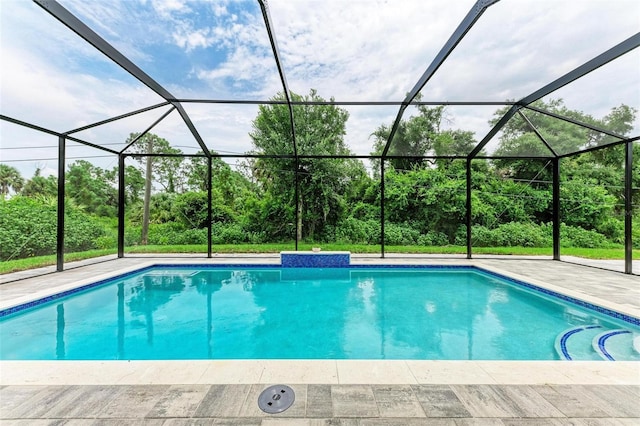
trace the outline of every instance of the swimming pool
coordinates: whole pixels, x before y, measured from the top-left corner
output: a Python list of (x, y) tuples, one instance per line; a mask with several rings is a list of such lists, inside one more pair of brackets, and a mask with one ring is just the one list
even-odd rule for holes
[[(501, 359), (544, 360), (561, 358), (563, 348), (582, 360), (582, 331), (572, 331), (589, 326), (600, 327), (598, 335), (626, 329), (631, 336), (638, 333), (638, 319), (574, 300), (559, 300), (559, 295), (473, 267), (438, 268), (418, 267), (279, 268), (272, 265), (195, 267), (160, 265), (93, 285), (81, 292), (0, 312), (0, 359), (407, 359)], [(618, 343), (607, 347), (616, 357), (633, 355), (632, 350), (618, 351)], [(617, 334), (604, 339), (611, 342), (622, 337)]]

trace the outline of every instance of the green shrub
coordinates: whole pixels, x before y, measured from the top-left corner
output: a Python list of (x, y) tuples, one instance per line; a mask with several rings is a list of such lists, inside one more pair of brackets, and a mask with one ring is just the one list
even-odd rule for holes
[(260, 232), (250, 231), (252, 232), (247, 232), (247, 237), (248, 243), (253, 244), (257, 244), (268, 243), (268, 241), (267, 236), (265, 232)]
[(106, 236), (98, 237), (95, 241), (95, 245), (97, 249), (107, 249), (116, 248), (117, 246), (117, 236), (109, 235), (104, 235)]
[[(482, 226), (474, 226), (472, 230), (472, 245), (478, 247), (551, 247), (553, 243), (552, 231), (552, 224), (517, 223), (513, 222), (500, 225), (493, 229)], [(609, 240), (603, 235), (595, 231), (561, 224), (560, 244), (565, 247), (598, 248), (606, 248), (612, 246), (613, 242)], [(465, 245), (465, 236), (461, 232), (456, 238), (456, 244)]]
[(207, 224), (208, 211), (207, 194), (206, 192), (187, 192), (177, 196), (172, 206), (173, 214), (178, 219), (188, 228), (205, 228)]
[(214, 223), (212, 227), (212, 244), (236, 244), (249, 242), (249, 234), (244, 230), (240, 224), (232, 224)]
[(259, 199), (255, 198), (249, 198), (244, 208), (245, 214), (238, 219), (244, 230), (250, 233), (263, 234), (265, 239), (269, 242), (285, 241), (291, 239), (295, 231), (295, 209), (292, 205), (274, 197), (273, 195), (268, 194)]
[(65, 248), (65, 252), (78, 252), (98, 248), (96, 243), (97, 239), (105, 235), (105, 230), (101, 225), (99, 221), (94, 217), (78, 211), (71, 210), (65, 216), (65, 236), (64, 240)]
[[(472, 245), (479, 247), (548, 247), (552, 246), (552, 224), (546, 224), (538, 225), (530, 223), (519, 223), (511, 222), (491, 229), (481, 226), (474, 226), (472, 230)], [(604, 235), (592, 230), (586, 230), (579, 227), (568, 226), (562, 223), (560, 241), (562, 246), (567, 247), (601, 248), (611, 247), (612, 243)], [(464, 239), (459, 239), (458, 244), (464, 243)]]
[(429, 232), (419, 235), (417, 240), (417, 244), (423, 246), (444, 246), (449, 244), (449, 241), (447, 235), (441, 232)]
[(511, 223), (502, 224), (493, 229), (489, 229), (483, 226), (474, 226), (472, 229), (472, 245), (479, 247), (510, 247), (514, 246), (521, 247), (547, 247), (551, 245), (551, 235), (546, 229), (546, 225), (538, 225), (530, 223), (525, 223), (509, 222)]
[(624, 221), (617, 219), (613, 217), (608, 217), (610, 218), (604, 219), (602, 223), (598, 225), (596, 231), (601, 234), (602, 234), (608, 239), (613, 242), (623, 244), (624, 242)]
[(544, 228), (539, 225), (531, 223), (522, 223), (510, 222), (499, 226), (496, 230), (498, 242), (502, 242), (501, 246), (535, 247), (547, 247), (552, 244), (550, 239), (545, 235)]
[(200, 244), (207, 244), (207, 229), (193, 229), (185, 228), (181, 223), (171, 222), (162, 224), (152, 224), (149, 226), (148, 243), (151, 245), (177, 245)]
[(336, 242), (356, 244), (378, 244), (380, 240), (380, 225), (379, 221), (370, 219), (368, 220), (363, 220), (353, 217), (349, 217), (340, 222), (336, 227), (335, 232), (335, 236)]
[(386, 223), (385, 226), (385, 243), (389, 245), (415, 245), (420, 235), (419, 231), (413, 228), (406, 225), (402, 225), (390, 223)]
[[(36, 256), (55, 254), (57, 241), (57, 207), (54, 203), (30, 198), (17, 196), (9, 200), (0, 202), (0, 260), (15, 259)], [(107, 234), (104, 224), (95, 218), (71, 206), (67, 206), (65, 217), (65, 252), (76, 252), (97, 248), (97, 240)]]
[[(206, 228), (208, 211), (207, 196), (207, 192), (187, 192), (176, 196), (171, 207), (173, 216), (187, 228)], [(234, 221), (234, 213), (231, 207), (227, 205), (219, 194), (214, 191), (212, 198), (212, 222), (223, 222), (225, 223)]]
[(180, 237), (176, 240), (180, 242), (173, 243), (179, 245), (198, 245), (207, 244), (207, 229), (187, 229), (180, 233)]
[(615, 205), (617, 201), (615, 197), (609, 194), (604, 187), (596, 185), (593, 181), (589, 180), (576, 178), (561, 183), (560, 192), (562, 201), (560, 205), (560, 211), (563, 222), (570, 226), (579, 227), (586, 229), (599, 229), (600, 225), (613, 215)]
[(562, 224), (560, 228), (560, 237), (561, 245), (567, 247), (594, 248), (606, 248), (611, 246), (612, 244), (604, 235), (592, 230), (586, 230), (579, 227), (569, 226)]
[(351, 212), (352, 217), (362, 220), (379, 220), (380, 214), (380, 209), (379, 205), (374, 205), (366, 203), (360, 201), (356, 203)]
[[(471, 241), (474, 246), (483, 247), (490, 247), (495, 245), (495, 238), (491, 230), (484, 226), (479, 226), (475, 225), (477, 226), (472, 226), (472, 237)], [(466, 245), (466, 234), (464, 235), (458, 235), (456, 238), (456, 245)]]
[(138, 226), (132, 226), (128, 224), (125, 227), (125, 246), (133, 246), (141, 244), (141, 226), (137, 225)]
[(4, 260), (21, 258), (55, 253), (56, 241), (56, 208), (54, 203), (45, 205), (32, 199), (21, 197), (14, 197), (7, 201), (0, 201), (0, 259)]
[[(150, 224), (149, 229), (148, 241), (149, 245), (178, 245), (207, 244), (207, 229), (195, 229), (185, 228), (182, 223), (174, 222), (159, 224)], [(255, 244), (267, 242), (265, 233), (245, 231), (239, 223), (220, 223), (214, 222), (212, 225), (212, 244), (230, 244), (251, 243)], [(127, 227), (125, 230), (125, 245), (131, 246), (140, 244), (140, 236), (141, 228), (138, 226), (134, 227)]]

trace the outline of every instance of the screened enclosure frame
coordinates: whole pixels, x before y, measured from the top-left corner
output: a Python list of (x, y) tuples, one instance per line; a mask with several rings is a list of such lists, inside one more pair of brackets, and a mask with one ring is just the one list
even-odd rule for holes
[[(328, 158), (332, 159), (349, 158), (378, 160), (380, 168), (380, 234), (381, 256), (385, 257), (385, 165), (388, 160), (399, 158), (436, 159), (440, 158), (466, 160), (466, 257), (472, 259), (472, 187), (471, 166), (473, 159), (530, 159), (551, 161), (552, 167), (553, 260), (560, 260), (560, 160), (588, 152), (625, 145), (624, 175), (625, 223), (624, 232), (624, 272), (632, 274), (632, 167), (633, 143), (640, 140), (640, 136), (629, 137), (534, 106), (533, 103), (624, 55), (640, 46), (640, 32), (617, 44), (567, 73), (517, 101), (494, 102), (490, 101), (424, 101), (417, 97), (484, 12), (499, 0), (478, 0), (455, 29), (423, 74), (404, 98), (393, 101), (295, 101), (289, 88), (266, 0), (258, 0), (271, 50), (284, 96), (283, 101), (265, 100), (190, 99), (176, 97), (77, 17), (54, 0), (32, 0), (39, 6), (164, 100), (156, 104), (61, 133), (5, 115), (0, 115), (2, 120), (55, 136), (58, 140), (57, 271), (64, 270), (64, 226), (66, 143), (70, 141), (109, 153), (118, 157), (118, 218), (117, 257), (124, 257), (125, 161), (127, 157), (163, 156), (163, 154), (143, 154), (128, 152), (129, 148), (173, 112), (177, 112), (203, 154), (179, 154), (185, 157), (207, 158), (208, 206), (207, 256), (212, 257), (212, 216), (211, 187), (213, 158), (270, 158), (293, 159), (295, 163), (294, 178), (296, 203), (300, 196), (299, 163), (300, 159)], [(398, 111), (380, 155), (303, 155), (299, 153), (293, 107), (301, 105), (364, 106), (398, 106)], [(183, 105), (192, 103), (206, 104), (287, 105), (289, 115), (291, 154), (281, 155), (241, 154), (222, 155), (210, 151)], [(412, 157), (391, 155), (390, 151), (406, 108), (417, 105), (432, 106), (494, 106), (507, 107), (506, 111), (467, 156), (428, 156)], [(614, 142), (565, 153), (558, 153), (529, 119), (528, 113), (540, 114), (612, 137)], [(170, 107), (121, 150), (114, 150), (74, 136), (79, 132), (157, 109)], [(483, 155), (482, 150), (503, 128), (515, 116), (522, 119), (536, 136), (548, 155), (510, 157)], [(299, 239), (294, 235), (296, 251)], [(295, 208), (296, 222), (300, 213)]]

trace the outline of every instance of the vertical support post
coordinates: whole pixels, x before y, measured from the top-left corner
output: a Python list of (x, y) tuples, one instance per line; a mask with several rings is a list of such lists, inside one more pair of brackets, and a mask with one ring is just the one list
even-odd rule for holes
[(560, 207), (560, 159), (556, 157), (552, 161), (553, 166), (552, 193), (552, 218), (553, 226), (552, 230), (553, 240), (553, 260), (560, 260)]
[(381, 258), (385, 258), (385, 173), (384, 158), (380, 158), (380, 174), (381, 178), (380, 187), (380, 216), (381, 224), (380, 229), (381, 234), (380, 238), (381, 244)]
[(467, 259), (472, 259), (472, 214), (471, 185), (472, 181), (471, 166), (472, 159), (467, 157), (466, 166), (466, 232), (467, 254)]
[(123, 154), (119, 154), (118, 161), (118, 217), (117, 240), (117, 258), (124, 258), (124, 249), (125, 217), (125, 205), (126, 201), (125, 184), (125, 160), (126, 156)]
[(65, 221), (64, 217), (65, 213), (65, 158), (66, 138), (63, 136), (59, 136), (58, 147), (58, 177), (57, 224), (56, 267), (57, 272), (62, 272), (64, 269), (64, 251)]
[(207, 173), (206, 180), (207, 178), (207, 258), (212, 258), (212, 156), (207, 157), (208, 162)]
[(625, 146), (625, 217), (625, 274), (632, 274), (632, 260), (633, 256), (632, 237), (632, 221), (633, 205), (632, 178), (633, 142), (627, 142)]
[(298, 232), (298, 228), (300, 219), (299, 204), (300, 206), (299, 193), (299, 160), (296, 155), (295, 162), (295, 192), (294, 196), (295, 200), (295, 227), (294, 225), (295, 233), (295, 251), (298, 251), (299, 237), (301, 237)]

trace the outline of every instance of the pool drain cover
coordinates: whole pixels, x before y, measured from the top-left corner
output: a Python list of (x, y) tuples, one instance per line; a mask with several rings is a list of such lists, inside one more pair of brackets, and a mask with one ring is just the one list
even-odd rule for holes
[(288, 409), (293, 403), (295, 399), (295, 395), (293, 389), (285, 385), (275, 385), (267, 388), (259, 395), (258, 402), (259, 408), (263, 411), (271, 414), (280, 413)]

